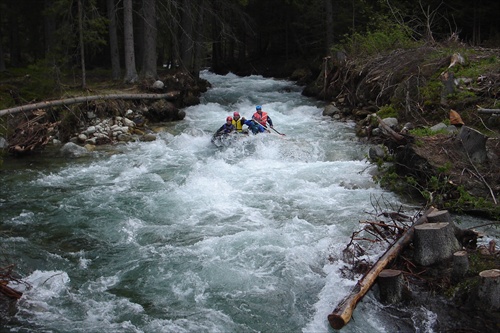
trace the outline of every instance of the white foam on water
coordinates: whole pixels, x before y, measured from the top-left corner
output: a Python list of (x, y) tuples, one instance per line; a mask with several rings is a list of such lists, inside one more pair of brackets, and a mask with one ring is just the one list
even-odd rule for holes
[[(390, 201), (398, 203), (397, 198), (378, 187), (367, 173), (370, 167), (365, 158), (367, 147), (354, 141), (353, 123), (337, 123), (322, 116), (322, 104), (300, 95), (300, 90), (289, 82), (254, 76), (239, 78), (232, 74), (218, 76), (205, 72), (204, 76), (214, 85), (202, 98), (203, 104), (187, 108), (185, 121), (166, 125), (155, 142), (135, 142), (124, 145), (112, 156), (102, 155), (43, 173), (28, 185), (34, 188), (33, 201), (49, 196), (50, 208), (30, 208), (9, 222), (30, 223), (37, 238), (31, 240), (37, 250), (36, 264), (47, 267), (41, 276), (50, 277), (53, 269), (64, 278), (57, 284), (39, 285), (26, 296), (32, 303), (39, 302), (41, 311), (21, 303), (18, 321), (36, 322), (43, 331), (61, 331), (70, 326), (72, 331), (103, 332), (221, 332), (328, 331), (327, 316), (355, 282), (341, 276), (340, 271), (345, 265), (340, 258), (353, 230), (371, 207), (370, 197), (383, 195)], [(244, 137), (228, 147), (218, 148), (210, 143), (211, 136), (224, 122), (225, 117), (236, 110), (249, 119), (258, 103), (271, 115), (276, 129), (285, 136), (274, 133)], [(369, 328), (384, 325), (368, 315)], [(55, 234), (53, 242), (46, 235)]]

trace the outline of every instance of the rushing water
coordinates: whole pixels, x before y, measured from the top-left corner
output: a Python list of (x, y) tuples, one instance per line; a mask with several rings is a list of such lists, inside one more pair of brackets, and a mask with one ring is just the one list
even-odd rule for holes
[[(322, 115), (322, 105), (301, 95), (301, 89), (289, 82), (255, 76), (240, 78), (233, 75), (219, 76), (206, 72), (202, 75), (214, 85), (203, 97), (201, 104), (186, 109), (186, 120), (167, 124), (154, 142), (137, 142), (113, 147), (113, 151), (97, 152), (90, 157), (70, 160), (59, 158), (6, 161), (0, 174), (0, 213), (2, 252), (6, 261), (13, 263), (29, 285), (14, 311), (2, 319), (2, 331), (31, 332), (329, 332), (327, 316), (356, 282), (342, 276), (342, 251), (368, 211), (372, 211), (372, 197), (381, 197), (397, 205), (398, 199), (375, 185), (369, 172), (373, 167), (366, 162), (367, 147), (356, 140), (352, 123), (336, 122)], [(277, 130), (287, 135), (262, 134), (245, 138), (226, 148), (217, 148), (210, 143), (212, 133), (223, 124), (226, 116), (236, 110), (249, 119), (258, 103), (270, 114)], [(354, 312), (354, 319), (342, 330), (346, 332), (393, 332), (391, 321), (382, 315), (383, 309), (370, 292)], [(416, 329), (426, 331), (436, 319), (433, 313), (423, 309), (413, 315)]]

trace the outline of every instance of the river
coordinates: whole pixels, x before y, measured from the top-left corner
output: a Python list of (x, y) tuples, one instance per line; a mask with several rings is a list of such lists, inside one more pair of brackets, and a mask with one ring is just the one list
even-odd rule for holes
[[(23, 278), (23, 296), (11, 313), (2, 317), (2, 332), (332, 332), (326, 317), (355, 283), (356, 279), (345, 277), (341, 272), (349, 267), (342, 259), (342, 252), (360, 223), (373, 209), (373, 198), (381, 198), (395, 207), (404, 206), (396, 196), (383, 190), (373, 182), (371, 172), (375, 169), (366, 160), (368, 146), (357, 141), (353, 123), (335, 121), (322, 115), (323, 103), (301, 96), (301, 88), (288, 81), (254, 76), (241, 78), (231, 74), (222, 76), (203, 71), (202, 77), (211, 82), (212, 88), (202, 96), (201, 104), (187, 108), (185, 121), (165, 124), (155, 142), (133, 142), (98, 151), (87, 157), (75, 159), (37, 157), (5, 161), (0, 174), (0, 215), (3, 262), (17, 264), (15, 269)], [(210, 143), (211, 136), (235, 110), (249, 119), (258, 104), (269, 114), (281, 136), (275, 133), (250, 136), (224, 148), (218, 148)], [(393, 319), (384, 314), (384, 309), (371, 291), (358, 306), (344, 332), (394, 332)], [(422, 309), (410, 315), (415, 330), (429, 332), (438, 320), (433, 312)]]

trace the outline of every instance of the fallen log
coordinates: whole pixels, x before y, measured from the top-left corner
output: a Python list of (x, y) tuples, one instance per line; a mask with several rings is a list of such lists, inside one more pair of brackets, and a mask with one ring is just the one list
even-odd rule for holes
[(425, 223), (427, 220), (427, 215), (431, 212), (435, 210), (435, 208), (431, 207), (386, 251), (372, 267), (357, 283), (351, 291), (338, 305), (331, 314), (328, 315), (328, 320), (332, 328), (336, 329), (340, 329), (347, 324), (350, 320), (357, 304), (371, 287), (374, 283), (379, 274), (400, 252), (405, 246), (409, 244), (413, 237), (415, 226)]
[(478, 108), (478, 113), (485, 114), (500, 114), (500, 109), (492, 109)]
[(164, 99), (171, 100), (176, 98), (180, 94), (179, 90), (166, 93), (162, 94), (117, 94), (101, 95), (85, 96), (42, 102), (20, 106), (6, 109), (0, 110), (0, 116), (2, 116), (19, 112), (28, 111), (63, 105), (68, 105), (97, 100), (124, 99), (132, 100), (147, 99)]

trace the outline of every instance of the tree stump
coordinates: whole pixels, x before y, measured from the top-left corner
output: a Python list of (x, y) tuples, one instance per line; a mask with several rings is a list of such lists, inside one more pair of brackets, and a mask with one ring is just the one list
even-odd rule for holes
[(472, 161), (479, 164), (483, 163), (487, 160), (486, 143), (488, 137), (476, 130), (466, 126), (463, 126), (460, 131), (458, 137), (462, 143), (465, 150), (469, 156)]
[(492, 269), (490, 270), (486, 270), (479, 273), (480, 277), (480, 284), (478, 292), (479, 299), (484, 307), (489, 307), (493, 310), (500, 310), (500, 269)]
[(448, 210), (435, 210), (429, 214), (427, 218), (429, 223), (447, 222), (453, 225), (454, 231), (455, 236), (461, 245), (465, 247), (471, 248), (475, 248), (475, 243), (477, 240), (477, 233), (471, 230), (463, 229), (459, 228), (452, 219), (450, 214)]
[(377, 279), (377, 283), (379, 287), (380, 295), (380, 300), (382, 303), (389, 304), (400, 302), (402, 300), (403, 296), (404, 281), (402, 272), (398, 270), (386, 269), (380, 272)]
[(451, 258), (453, 253), (461, 249), (460, 245), (454, 234), (454, 229), (452, 224), (447, 222), (439, 222), (437, 223), (426, 223), (415, 227), (414, 246), (415, 250), (414, 257), (415, 262), (421, 265), (426, 266)]
[(433, 212), (429, 213), (427, 217), (428, 223), (447, 222), (452, 223), (451, 215), (450, 214), (448, 210), (434, 210)]
[(458, 280), (466, 274), (469, 269), (469, 264), (467, 251), (458, 251), (453, 254), (453, 257), (452, 279), (456, 281)]

